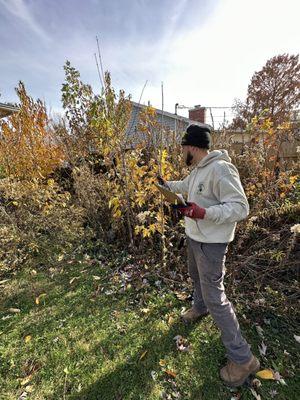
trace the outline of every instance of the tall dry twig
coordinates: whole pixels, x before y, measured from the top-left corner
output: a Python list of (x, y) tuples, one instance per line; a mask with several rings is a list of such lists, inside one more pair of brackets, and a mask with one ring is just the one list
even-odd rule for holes
[(98, 74), (102, 88), (103, 91), (104, 86), (100, 71), (98, 62), (96, 53), (94, 53), (95, 60), (97, 68)]
[[(163, 206), (164, 206), (162, 193), (160, 195), (161, 199), (160, 204), (161, 227), (161, 232), (162, 232), (161, 236), (162, 252), (162, 268), (165, 269), (166, 267), (166, 258), (167, 252), (165, 240), (165, 236), (164, 215), (164, 210)], [(164, 116), (164, 92), (163, 81), (161, 84), (162, 110), (162, 114), (160, 132), (160, 144), (159, 149), (160, 147), (159, 166), (159, 175), (162, 176), (162, 162), (163, 142), (163, 138)]]
[(102, 58), (100, 48), (98, 37), (99, 36), (96, 36), (97, 46), (98, 51), (98, 55), (100, 63), (102, 77), (102, 81), (104, 85), (104, 89), (106, 85), (105, 82), (105, 77), (103, 67)]

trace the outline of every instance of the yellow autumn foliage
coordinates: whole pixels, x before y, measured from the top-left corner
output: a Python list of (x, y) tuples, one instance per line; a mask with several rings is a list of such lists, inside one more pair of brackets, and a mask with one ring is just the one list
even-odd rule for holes
[(20, 81), (17, 91), (20, 101), (20, 107), (19, 111), (11, 116), (6, 120), (0, 120), (0, 129), (1, 133), (0, 148), (0, 163), (4, 171), (6, 176), (14, 177), (22, 179), (29, 179), (45, 177), (61, 164), (64, 158), (64, 154), (60, 145), (54, 141), (53, 133), (49, 127), (49, 122), (46, 110), (44, 105), (40, 100), (34, 101), (31, 97), (27, 95), (24, 85)]

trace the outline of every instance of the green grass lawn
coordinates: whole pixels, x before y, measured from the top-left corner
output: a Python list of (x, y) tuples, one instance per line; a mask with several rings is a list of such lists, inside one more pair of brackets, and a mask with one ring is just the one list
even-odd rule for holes
[[(35, 274), (31, 271), (20, 271), (0, 286), (2, 292), (0, 308), (0, 400), (18, 399), (23, 394), (23, 399), (77, 399), (126, 400), (182, 399), (229, 400), (237, 395), (219, 381), (219, 369), (225, 360), (219, 333), (210, 317), (196, 325), (187, 328), (180, 322), (181, 307), (189, 307), (189, 302), (179, 300), (167, 285), (160, 288), (154, 284), (137, 287), (134, 282), (123, 290), (120, 283), (109, 278), (110, 270), (98, 263), (92, 264), (86, 260), (77, 261), (61, 267), (39, 271)], [(277, 400), (295, 400), (300, 398), (300, 384), (296, 377), (299, 346), (292, 335), (296, 333), (293, 323), (270, 314), (267, 324), (263, 325), (265, 341), (268, 347), (266, 359), (262, 360), (262, 367), (277, 369), (285, 376), (286, 386), (274, 381), (261, 381), (262, 385), (257, 391), (263, 399), (272, 399), (272, 390), (278, 393), (273, 397)], [(245, 334), (256, 354), (261, 340), (254, 326), (255, 315), (251, 315), (252, 323), (243, 318), (241, 309), (239, 315)], [(177, 334), (186, 338), (191, 347), (189, 352), (178, 351), (174, 338)], [(237, 390), (242, 399), (255, 399), (248, 386)], [(21, 312), (15, 312), (10, 308), (18, 308)]]

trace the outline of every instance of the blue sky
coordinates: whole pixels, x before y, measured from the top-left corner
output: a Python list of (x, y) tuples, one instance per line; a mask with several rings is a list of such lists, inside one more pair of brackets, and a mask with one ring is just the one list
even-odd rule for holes
[(210, 106), (231, 106), (235, 97), (243, 98), (252, 74), (263, 66), (268, 58), (284, 52), (300, 53), (300, 30), (299, 26), (300, 4), (299, 0), (251, 0), (122, 0), (0, 0), (0, 85), (1, 101), (16, 101), (14, 88), (21, 79), (33, 97), (43, 99), (52, 111), (60, 110), (60, 88), (64, 79), (63, 64), (67, 58), (81, 73), (83, 80), (91, 84), (96, 92), (100, 87), (94, 56), (97, 49), (95, 35), (100, 39), (104, 68), (110, 70), (114, 86), (118, 89), (122, 88), (137, 101), (146, 80), (149, 80), (141, 102), (151, 101), (156, 108), (161, 106), (161, 82), (164, 82), (165, 109), (173, 113), (175, 102), (189, 106), (200, 104)]

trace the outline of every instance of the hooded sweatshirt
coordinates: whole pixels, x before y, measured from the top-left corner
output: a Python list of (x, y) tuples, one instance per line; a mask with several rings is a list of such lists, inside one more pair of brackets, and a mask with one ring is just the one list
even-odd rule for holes
[(231, 160), (226, 150), (214, 150), (204, 157), (185, 179), (181, 181), (167, 181), (167, 184), (171, 191), (185, 195), (188, 202), (193, 202), (207, 210), (203, 219), (193, 219), (185, 216), (185, 229), (187, 236), (196, 241), (206, 243), (229, 243), (234, 239), (234, 235), (237, 222), (246, 218), (249, 213), (249, 205), (241, 183), (237, 168), (231, 162)]

